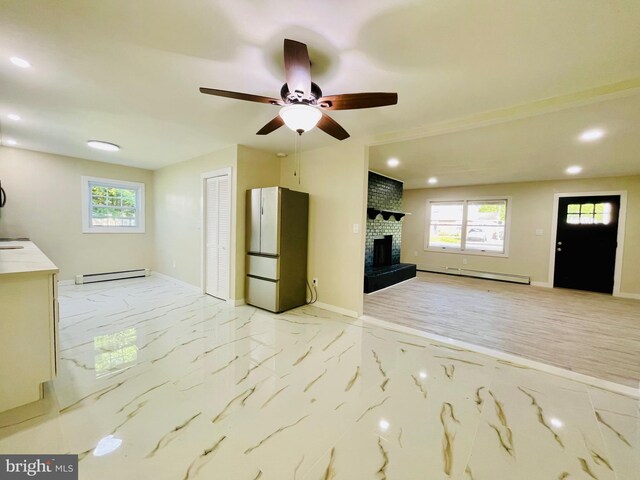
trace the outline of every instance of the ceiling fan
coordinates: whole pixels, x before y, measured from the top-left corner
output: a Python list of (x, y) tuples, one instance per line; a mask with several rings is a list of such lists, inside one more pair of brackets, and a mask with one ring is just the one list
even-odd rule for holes
[(376, 92), (344, 94), (324, 96), (319, 86), (311, 81), (311, 65), (306, 44), (285, 38), (284, 43), (284, 59), (286, 79), (286, 83), (282, 86), (279, 99), (275, 98), (210, 88), (199, 88), (201, 93), (218, 96), (274, 105), (282, 107), (278, 115), (258, 131), (256, 135), (267, 135), (285, 124), (291, 129), (300, 134), (310, 130), (317, 125), (320, 129), (339, 140), (343, 140), (349, 137), (347, 131), (323, 111), (328, 110), (345, 110), (378, 107), (397, 104), (397, 93), (388, 93)]

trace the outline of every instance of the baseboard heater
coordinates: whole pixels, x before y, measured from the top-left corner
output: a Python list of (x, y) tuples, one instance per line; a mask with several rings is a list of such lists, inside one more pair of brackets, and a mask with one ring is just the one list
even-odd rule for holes
[(78, 275), (75, 278), (75, 284), (77, 285), (109, 281), (127, 279), (145, 277), (150, 275), (150, 269), (138, 269), (136, 270), (132, 270), (112, 272)]
[(435, 266), (418, 266), (417, 270), (420, 271), (436, 273), (442, 273), (446, 274), (480, 278), (522, 284), (530, 284), (530, 277), (521, 275), (500, 273), (489, 272), (465, 269), (453, 267)]

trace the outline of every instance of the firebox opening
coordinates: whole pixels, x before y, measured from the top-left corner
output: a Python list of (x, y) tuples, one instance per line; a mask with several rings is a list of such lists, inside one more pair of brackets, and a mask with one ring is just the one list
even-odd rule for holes
[(373, 267), (390, 266), (392, 263), (392, 247), (393, 235), (386, 235), (382, 238), (374, 239), (373, 252)]

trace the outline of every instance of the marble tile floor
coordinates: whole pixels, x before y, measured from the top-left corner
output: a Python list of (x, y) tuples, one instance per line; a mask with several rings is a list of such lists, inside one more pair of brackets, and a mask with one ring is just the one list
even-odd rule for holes
[(225, 480), (430, 479), (490, 480), (595, 479), (640, 480), (640, 402), (636, 399), (463, 349), (307, 306), (277, 316), (248, 306), (234, 308), (158, 276), (144, 279), (60, 288), (60, 369), (58, 378), (47, 386), (45, 400), (0, 415), (0, 453), (78, 453), (80, 479), (221, 479)]

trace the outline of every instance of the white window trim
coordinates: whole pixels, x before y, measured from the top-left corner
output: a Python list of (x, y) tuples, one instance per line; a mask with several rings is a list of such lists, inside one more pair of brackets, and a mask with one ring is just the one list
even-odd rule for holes
[[(100, 233), (117, 234), (145, 233), (145, 183), (118, 180), (105, 178), (82, 176), (81, 181), (82, 224), (82, 232), (92, 234), (102, 234)], [(103, 184), (117, 188), (133, 188), (137, 189), (136, 207), (137, 209), (137, 225), (134, 227), (125, 226), (115, 227), (100, 227), (91, 225), (90, 198), (89, 182), (94, 182)]]
[[(512, 196), (474, 196), (472, 197), (457, 199), (430, 199), (426, 202), (423, 251), (451, 254), (481, 256), (500, 257), (506, 258), (509, 257), (509, 249), (511, 222)], [(431, 220), (431, 203), (449, 203), (474, 202), (476, 201), (506, 201), (505, 225), (504, 244), (504, 252), (495, 252), (472, 249), (467, 250), (460, 248), (445, 248), (429, 247), (429, 239)], [(463, 211), (463, 226), (461, 234), (461, 243), (465, 243), (466, 239), (466, 232), (467, 210), (466, 205)]]

